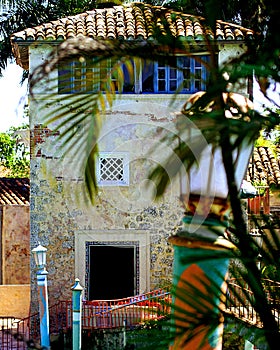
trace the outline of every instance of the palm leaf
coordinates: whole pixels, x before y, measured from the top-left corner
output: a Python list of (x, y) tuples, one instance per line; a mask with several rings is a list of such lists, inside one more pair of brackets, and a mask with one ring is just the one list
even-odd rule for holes
[[(46, 113), (44, 119), (44, 123), (51, 126), (55, 125), (54, 131), (60, 131), (59, 139), (62, 145), (60, 151), (65, 155), (72, 151), (79, 167), (85, 166), (85, 182), (87, 191), (91, 201), (94, 201), (94, 196), (96, 193), (95, 165), (93, 163), (97, 156), (92, 152), (97, 152), (97, 147), (95, 147), (101, 127), (101, 119), (100, 115), (105, 112), (108, 107), (112, 106), (117, 92), (115, 89), (114, 77), (117, 77), (117, 89), (121, 92), (124, 82), (123, 66), (132, 75), (133, 69), (131, 60), (136, 57), (142, 59), (148, 59), (152, 56), (154, 61), (158, 61), (174, 66), (174, 54), (172, 49), (167, 55), (165, 47), (161, 45), (169, 40), (167, 35), (158, 39), (157, 43), (147, 42), (149, 41), (120, 42), (116, 40), (97, 40), (88, 38), (70, 39), (64, 42), (59, 46), (58, 51), (51, 53), (48, 60), (42, 65), (37, 68), (32, 75), (30, 81), (31, 92), (35, 91), (35, 86), (54, 70), (62, 62), (65, 64), (74, 60), (82, 61), (86, 59), (92, 60), (92, 67), (98, 68), (98, 65), (110, 58), (112, 62), (111, 68), (107, 70), (107, 75), (98, 80), (99, 76), (94, 77), (96, 85), (99, 82), (102, 87), (103, 92), (99, 90), (95, 93), (89, 94), (66, 95), (58, 100), (56, 93), (48, 97), (54, 101), (49, 103), (50, 113)], [(76, 143), (75, 129), (78, 129), (85, 124), (90, 133), (78, 136), (81, 138), (79, 143)], [(168, 181), (166, 177), (158, 188), (158, 195), (161, 195), (166, 187)], [(81, 145), (83, 139), (87, 146), (83, 156), (77, 145)], [(182, 147), (176, 151), (182, 159), (188, 151)], [(172, 163), (169, 168), (171, 177), (175, 174)], [(56, 80), (53, 80), (53, 84), (56, 84)], [(48, 83), (52, 82), (51, 78)], [(73, 152), (76, 148), (77, 152)]]
[[(196, 280), (196, 285), (185, 280), (181, 280), (181, 283), (180, 287), (173, 288), (173, 295), (176, 300), (180, 300), (180, 304), (178, 307), (176, 303), (173, 306), (174, 313), (171, 320), (174, 318), (175, 323), (172, 327), (176, 327), (176, 337), (183, 340), (183, 344), (186, 345), (196, 337), (201, 336), (200, 346), (202, 349), (206, 342), (212, 334), (214, 335), (222, 320), (221, 316), (224, 312), (224, 304), (225, 296), (223, 292), (221, 292), (221, 286), (212, 279), (211, 278), (203, 279), (193, 276)], [(216, 270), (216, 275), (223, 281), (224, 276), (219, 276), (219, 272)]]

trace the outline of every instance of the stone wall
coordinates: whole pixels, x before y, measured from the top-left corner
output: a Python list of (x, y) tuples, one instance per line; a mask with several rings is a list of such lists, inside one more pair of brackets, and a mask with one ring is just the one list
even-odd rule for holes
[(275, 207), (275, 209), (277, 208), (279, 212), (280, 208), (280, 190), (278, 189), (273, 189), (275, 190), (271, 191), (270, 196), (270, 205), (271, 207)]
[[(149, 284), (151, 290), (171, 284), (173, 254), (173, 250), (168, 241), (168, 237), (180, 228), (180, 221), (183, 215), (183, 210), (178, 203), (178, 198), (174, 196), (174, 201), (168, 203), (163, 200), (149, 205), (136, 211), (125, 211), (117, 205), (113, 205), (115, 200), (120, 193), (110, 194), (111, 201), (108, 201), (108, 193), (97, 197), (93, 206), (80, 203), (74, 192), (83, 192), (83, 184), (76, 181), (35, 177), (32, 182), (31, 191), (33, 198), (31, 203), (32, 209), (32, 229), (31, 246), (36, 246), (39, 241), (48, 248), (47, 262), (49, 293), (50, 304), (59, 299), (71, 299), (71, 288), (76, 277), (82, 278), (75, 272), (81, 261), (75, 259), (75, 233), (82, 230), (99, 230), (106, 237), (107, 230), (115, 232), (118, 228), (128, 232), (145, 231), (150, 235), (150, 249)], [(33, 275), (33, 299), (36, 300), (36, 282)], [(33, 161), (33, 166), (39, 163)], [(81, 280), (83, 286), (85, 281)], [(109, 192), (114, 191), (110, 188)], [(32, 259), (33, 269), (34, 264)]]
[[(57, 300), (69, 300), (71, 297), (71, 288), (74, 283), (75, 278), (74, 269), (75, 264), (74, 257), (74, 231), (77, 227), (74, 219), (65, 204), (65, 198), (60, 190), (60, 182), (56, 183), (56, 180), (49, 181), (43, 177), (41, 178), (36, 176), (31, 183), (31, 230), (32, 234), (30, 242), (32, 248), (36, 247), (39, 242), (48, 249), (47, 254), (47, 258), (48, 284), (50, 305), (54, 304)], [(32, 272), (31, 278), (32, 300), (37, 300), (37, 285), (35, 271), (36, 271), (34, 259), (31, 259), (31, 264)], [(32, 164), (33, 169), (40, 166), (38, 163), (33, 161)]]
[[(75, 273), (75, 267), (81, 263), (80, 261), (75, 261), (74, 238), (76, 224), (72, 218), (60, 211), (57, 216), (52, 216), (52, 222), (55, 226), (55, 229), (47, 225), (46, 231), (41, 230), (39, 236), (43, 245), (48, 247), (47, 266), (48, 273), (49, 300), (50, 306), (57, 300), (71, 300), (71, 287), (73, 286), (75, 277), (81, 277)], [(180, 221), (180, 213), (178, 212), (171, 215), (166, 204), (161, 206), (146, 208), (143, 212), (135, 217), (128, 216), (126, 222), (128, 232), (135, 231), (144, 227), (148, 227), (147, 231), (150, 235), (150, 265), (148, 269), (150, 290), (170, 286), (172, 273), (173, 250), (168, 241), (168, 237), (178, 229)], [(36, 286), (36, 280), (33, 278), (33, 298), (35, 301), (37, 297)], [(119, 220), (118, 213), (111, 211), (110, 214), (111, 220)], [(68, 218), (67, 225), (63, 221), (63, 217)], [(100, 232), (104, 231), (104, 239), (106, 239), (106, 230), (100, 230)], [(50, 237), (47, 237), (48, 228), (50, 233)], [(133, 227), (132, 231), (129, 227)], [(86, 288), (84, 281), (83, 284)]]
[[(169, 112), (168, 102), (159, 99), (157, 103), (144, 96), (137, 101), (136, 107), (129, 101), (116, 103), (116, 108), (105, 116), (102, 130), (98, 140), (99, 150), (113, 152), (126, 152), (129, 156), (129, 186), (118, 186), (100, 187), (93, 205), (83, 197), (84, 189), (83, 175), (77, 169), (71, 153), (63, 157), (56, 157), (54, 149), (58, 134), (51, 132), (51, 127), (47, 125), (43, 128), (35, 124), (32, 134), (37, 141), (34, 146), (31, 163), (31, 228), (32, 232), (31, 245), (33, 247), (40, 243), (48, 248), (47, 264), (49, 287), (49, 296), (50, 304), (59, 299), (71, 299), (71, 287), (76, 277), (81, 280), (81, 284), (85, 285), (84, 275), (77, 274), (80, 264), (86, 264), (75, 257), (75, 237), (82, 231), (98, 230), (106, 236), (106, 232), (115, 232), (120, 229), (132, 233), (140, 230), (149, 233), (149, 251), (150, 261), (147, 267), (148, 269), (146, 285), (153, 289), (171, 284), (173, 252), (172, 248), (168, 242), (168, 237), (179, 229), (183, 211), (178, 201), (179, 191), (179, 185), (178, 178), (174, 180), (163, 198), (157, 201), (154, 196), (154, 187), (150, 186), (147, 178), (149, 170), (161, 161), (172, 150), (160, 148), (152, 155), (149, 151), (159, 140), (162, 136), (174, 128), (173, 121), (174, 116)], [(36, 290), (33, 286), (33, 299), (36, 300)], [(36, 285), (33, 273), (33, 285)]]

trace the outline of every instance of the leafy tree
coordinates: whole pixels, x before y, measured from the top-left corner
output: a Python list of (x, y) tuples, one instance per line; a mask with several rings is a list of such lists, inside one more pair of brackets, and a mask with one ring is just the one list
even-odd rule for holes
[(22, 140), (18, 131), (20, 130), (24, 130), (28, 131), (25, 126), (18, 128), (12, 128), (6, 133), (0, 133), (0, 165), (2, 169), (2, 173), (4, 170), (5, 177), (20, 178), (25, 177), (29, 177), (29, 169), (30, 163), (29, 154), (26, 146)]
[(44, 23), (63, 17), (86, 11), (92, 9), (95, 5), (96, 1), (92, 0), (32, 0), (28, 1), (24, 0), (16, 0), (4, 1), (0, 0), (0, 75), (5, 68), (8, 61), (13, 59), (10, 37), (13, 33), (20, 31), (26, 28), (32, 27)]

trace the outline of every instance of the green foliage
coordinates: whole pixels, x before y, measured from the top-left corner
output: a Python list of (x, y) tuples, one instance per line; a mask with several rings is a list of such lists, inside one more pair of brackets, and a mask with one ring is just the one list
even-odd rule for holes
[(29, 177), (29, 169), (30, 163), (29, 154), (26, 146), (20, 139), (19, 135), (16, 135), (14, 132), (22, 128), (11, 128), (8, 133), (0, 133), (0, 165), (6, 170), (5, 177), (20, 178)]
[(96, 1), (92, 0), (51, 0), (47, 1), (41, 0), (32, 0), (28, 1), (24, 0), (12, 0), (8, 1), (4, 1), (5, 11), (2, 12), (4, 2), (0, 1), (0, 75), (5, 68), (9, 60), (13, 59), (12, 49), (10, 41), (10, 36), (15, 33), (27, 28), (33, 27), (40, 24), (49, 22), (68, 15), (72, 15), (90, 10), (95, 6)]
[(276, 146), (277, 148), (276, 139), (275, 141), (270, 139), (271, 138), (267, 138), (263, 135), (262, 135), (260, 136), (259, 136), (255, 143), (255, 147), (266, 147), (270, 149), (274, 154), (277, 159)]
[(130, 350), (130, 349), (147, 350), (151, 350), (155, 349), (160, 350), (166, 350), (172, 339), (172, 335), (170, 332), (170, 323), (169, 325), (170, 320), (166, 319), (157, 321), (153, 320), (144, 322), (144, 324), (139, 326), (134, 329), (127, 332), (127, 344), (125, 349)]
[(275, 281), (280, 282), (279, 275), (278, 271), (277, 273), (277, 268), (276, 264), (272, 264), (270, 265), (264, 265), (266, 266), (262, 267), (262, 270), (261, 270), (263, 278), (268, 279)]
[(230, 332), (227, 332), (227, 330), (224, 331), (223, 340), (223, 350), (244, 350), (245, 346), (245, 339), (239, 333), (234, 331)]

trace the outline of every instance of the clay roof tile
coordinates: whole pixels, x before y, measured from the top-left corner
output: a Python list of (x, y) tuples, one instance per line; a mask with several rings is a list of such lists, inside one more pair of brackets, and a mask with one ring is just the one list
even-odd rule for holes
[(29, 200), (30, 188), (29, 179), (25, 178), (0, 178), (0, 204), (1, 206), (6, 205), (29, 205)]
[[(71, 16), (25, 30), (18, 33), (14, 33), (11, 38), (14, 53), (16, 60), (23, 68), (28, 69), (29, 57), (25, 46), (20, 44), (28, 41), (61, 40), (77, 36), (84, 36), (100, 38), (111, 38), (128, 40), (141, 38), (146, 39), (154, 38), (156, 27), (164, 36), (168, 30), (175, 36), (184, 36), (189, 39), (203, 41), (205, 33), (210, 38), (214, 38), (214, 34), (209, 28), (205, 28), (201, 18), (185, 14), (158, 6), (154, 6), (142, 3), (130, 3), (123, 5), (100, 9), (94, 9), (81, 14)], [(254, 32), (240, 26), (220, 21), (217, 21), (216, 28), (216, 39), (221, 40), (233, 41), (251, 37)]]
[(259, 147), (255, 148), (251, 158), (249, 166), (248, 165), (247, 179), (252, 182), (262, 182), (268, 185), (273, 185), (280, 186), (280, 153), (278, 148), (276, 148), (275, 152), (269, 148), (265, 147)]

